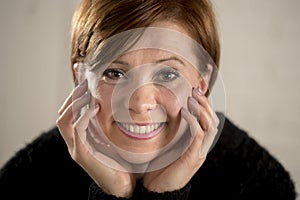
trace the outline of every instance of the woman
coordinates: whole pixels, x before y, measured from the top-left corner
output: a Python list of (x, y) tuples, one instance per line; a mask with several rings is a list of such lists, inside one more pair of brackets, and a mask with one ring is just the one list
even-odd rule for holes
[[(152, 0), (148, 1), (134, 0), (119, 1), (103, 0), (83, 0), (73, 17), (71, 62), (76, 86), (60, 109), (56, 127), (43, 134), (17, 153), (1, 170), (0, 184), (3, 195), (8, 195), (10, 199), (19, 198), (38, 199), (42, 198), (91, 199), (223, 199), (295, 199), (294, 185), (288, 173), (279, 162), (255, 141), (221, 114), (217, 115), (208, 99), (211, 90), (216, 78), (216, 72), (219, 66), (220, 50), (216, 21), (211, 3), (205, 0), (173, 1)], [(201, 45), (194, 44), (192, 40)]]

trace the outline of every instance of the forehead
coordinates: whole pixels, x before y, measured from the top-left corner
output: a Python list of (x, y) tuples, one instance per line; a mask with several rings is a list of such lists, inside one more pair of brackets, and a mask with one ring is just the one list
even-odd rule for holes
[(149, 62), (154, 62), (157, 60), (165, 59), (169, 57), (175, 57), (179, 58), (188, 62), (194, 66), (198, 66), (199, 62), (198, 60), (203, 52), (201, 46), (188, 36), (184, 34), (177, 30), (158, 27), (149, 27), (144, 29), (140, 35), (135, 39), (131, 45), (128, 45), (128, 47), (120, 56), (115, 58), (121, 59), (134, 60), (143, 60)]
[(134, 61), (142, 61), (152, 63), (159, 61), (183, 61), (181, 62), (186, 61), (181, 56), (173, 52), (160, 49), (150, 48), (146, 49), (140, 49), (126, 52), (116, 59), (118, 61), (129, 61), (127, 62)]
[(149, 27), (145, 28), (134, 29), (120, 33), (108, 39), (98, 46), (91, 56), (87, 57), (87, 63), (91, 63), (90, 65), (91, 69), (95, 69), (96, 66), (108, 66), (117, 59), (121, 58), (125, 59), (145, 59), (149, 62), (153, 62), (153, 59), (162, 59), (168, 56), (176, 56), (181, 58), (193, 66), (198, 68), (206, 65), (207, 62), (210, 58), (208, 54), (201, 45), (194, 40), (185, 33), (173, 28), (157, 27)]

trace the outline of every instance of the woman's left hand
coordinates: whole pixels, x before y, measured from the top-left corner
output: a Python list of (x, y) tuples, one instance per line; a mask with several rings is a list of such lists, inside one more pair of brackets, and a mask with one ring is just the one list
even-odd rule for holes
[(192, 142), (188, 149), (184, 153), (180, 158), (170, 165), (162, 169), (145, 174), (143, 181), (144, 186), (150, 191), (162, 193), (163, 192), (179, 190), (185, 186), (202, 165), (218, 131), (219, 120), (216, 114), (212, 108), (207, 97), (203, 95), (200, 90), (194, 88), (192, 93), (192, 97), (188, 97), (188, 110), (184, 108), (181, 109), (181, 116), (188, 122), (191, 133), (194, 137)]

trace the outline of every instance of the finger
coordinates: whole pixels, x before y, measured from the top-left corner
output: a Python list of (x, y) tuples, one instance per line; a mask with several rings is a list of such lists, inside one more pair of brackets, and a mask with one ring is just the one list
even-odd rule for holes
[(186, 120), (189, 125), (191, 131), (194, 135), (193, 140), (191, 144), (187, 150), (173, 163), (164, 169), (152, 172), (149, 173), (149, 176), (146, 175), (144, 178), (144, 185), (152, 191), (160, 192), (165, 191), (171, 191), (176, 190), (181, 188), (189, 182), (192, 177), (203, 163), (205, 159), (199, 159), (199, 153), (202, 145), (203, 137), (203, 132), (199, 124), (196, 119), (186, 108), (182, 107), (181, 110), (181, 114), (182, 118)]
[(203, 144), (200, 153), (200, 158), (206, 157), (207, 153), (208, 154), (215, 139), (217, 134), (218, 134), (218, 128), (219, 120), (217, 117), (216, 120), (213, 116), (213, 119), (209, 121), (211, 121), (209, 128), (206, 133), (203, 140)]
[(199, 123), (198, 123), (193, 115), (185, 108), (181, 108), (181, 116), (187, 121), (190, 126), (191, 132), (195, 133), (199, 133), (194, 136), (192, 142), (188, 148), (180, 157), (180, 158), (164, 169), (148, 173), (151, 176), (145, 176), (143, 180), (146, 187), (152, 191), (160, 192), (165, 191), (171, 191), (176, 190), (181, 188), (189, 182), (192, 177), (203, 163), (205, 159), (199, 159), (199, 153), (202, 145), (203, 137)]
[(219, 132), (218, 131), (218, 126), (220, 121), (216, 114), (213, 118), (212, 123), (208, 131), (208, 134), (206, 134), (204, 139), (203, 146), (201, 154), (204, 155), (206, 155), (209, 151), (210, 150), (213, 143), (216, 137)]
[(75, 98), (76, 99), (84, 94), (87, 90), (87, 85), (88, 87), (87, 80), (86, 80), (84, 81), (73, 89), (73, 90), (66, 99), (61, 107), (58, 112), (59, 115), (61, 115), (65, 110), (72, 102)]
[(207, 135), (205, 135), (203, 142), (203, 144), (199, 155), (200, 157), (201, 158), (206, 157), (207, 153), (208, 154), (211, 147), (216, 136), (218, 132), (218, 129), (216, 128), (213, 130), (209, 131)]
[(88, 126), (90, 122), (90, 121), (96, 114), (99, 110), (99, 106), (96, 105), (94, 109), (90, 108), (75, 122), (73, 126), (75, 131), (72, 138), (72, 144), (73, 146), (71, 156), (72, 154), (73, 159), (77, 161), (77, 162), (81, 162), (80, 160), (88, 155), (89, 155), (88, 149), (86, 147), (85, 148), (83, 144), (86, 139), (86, 135), (88, 134)]
[(78, 133), (82, 133), (84, 130), (85, 132), (91, 119), (96, 115), (100, 108), (99, 104), (98, 104), (94, 107), (96, 108), (91, 108), (87, 109), (87, 111), (82, 115), (80, 117), (74, 124), (74, 127)]
[[(188, 150), (189, 152), (198, 158), (202, 159), (202, 158), (206, 157), (211, 145), (213, 142), (217, 132), (217, 128), (212, 128), (208, 129), (207, 134), (205, 135), (199, 124), (196, 120), (196, 119), (187, 109), (183, 108), (181, 110), (181, 114), (184, 119), (190, 124), (190, 128), (191, 132), (194, 137), (194, 139), (191, 145)], [(209, 127), (215, 127), (217, 126), (213, 125)]]
[(191, 113), (196, 116), (197, 122), (198, 120), (202, 128), (205, 132), (209, 129), (209, 127), (211, 124), (211, 117), (203, 106), (200, 105), (193, 97), (189, 97), (188, 100), (188, 108)]
[(64, 111), (60, 116), (58, 120), (64, 122), (62, 123), (73, 124), (74, 121), (76, 116), (78, 115), (81, 109), (82, 108), (87, 105), (89, 104), (91, 97), (90, 93), (85, 93), (84, 95), (79, 98), (75, 99)]
[(186, 120), (189, 125), (191, 133), (193, 137), (198, 134), (204, 135), (203, 131), (200, 126), (197, 120), (186, 108), (182, 107), (181, 110), (181, 116)]
[(73, 123), (75, 119), (73, 112), (77, 112), (76, 111), (73, 107), (76, 107), (77, 111), (78, 109), (77, 113), (79, 113), (79, 109), (86, 105), (90, 102), (90, 96), (87, 92), (85, 95), (71, 103), (67, 108), (59, 117), (56, 121), (57, 126), (59, 129), (61, 133), (61, 134), (68, 146), (69, 147), (72, 149), (73, 145), (73, 133), (74, 135)]
[[(201, 150), (203, 142), (204, 135), (202, 130), (199, 124), (195, 118), (186, 108), (182, 108), (181, 110), (181, 114), (184, 119), (189, 123), (191, 132), (195, 133), (194, 134), (193, 140), (188, 149), (184, 152), (182, 156), (171, 165), (169, 170), (173, 169), (173, 171), (180, 172), (175, 175), (180, 178), (179, 179), (179, 180), (183, 180), (188, 181), (193, 174), (197, 171), (202, 164), (203, 163), (203, 159), (199, 159), (199, 153)], [(174, 180), (174, 181), (178, 181), (178, 180)], [(174, 175), (171, 176), (174, 177)]]
[(220, 122), (218, 122), (219, 120), (216, 113), (213, 109), (207, 97), (203, 95), (202, 94), (200, 90), (195, 88), (193, 88), (192, 97), (195, 98), (198, 103), (205, 108), (205, 109), (210, 116), (212, 116), (212, 121), (213, 121), (218, 124)]
[(193, 88), (192, 95), (193, 99), (194, 97), (196, 101), (206, 109), (211, 116), (213, 116), (215, 112), (214, 111), (212, 108), (212, 107), (207, 97), (203, 95), (202, 94), (200, 90), (195, 88)]
[(72, 105), (70, 105), (70, 108), (72, 108), (72, 112), (74, 121), (76, 121), (80, 116), (84, 110), (81, 109), (85, 108), (89, 108), (89, 106), (92, 100), (90, 99), (92, 99), (91, 94), (92, 93), (88, 92), (86, 93), (82, 96), (78, 98), (73, 101)]

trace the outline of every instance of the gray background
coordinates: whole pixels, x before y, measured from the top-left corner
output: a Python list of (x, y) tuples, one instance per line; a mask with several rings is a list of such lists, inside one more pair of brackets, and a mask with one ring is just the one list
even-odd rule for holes
[[(225, 87), (227, 99), (227, 114), (232, 121), (245, 130), (279, 159), (291, 174), (296, 183), (297, 189), (300, 192), (300, 155), (299, 129), (300, 119), (300, 68), (299, 64), (300, 52), (299, 38), (300, 32), (300, 0), (214, 0), (219, 23), (222, 48), (221, 71)], [(71, 72), (69, 65), (69, 42), (70, 26), (72, 14), (79, 1), (63, 0), (0, 0), (0, 91), (1, 95), (0, 104), (0, 166), (19, 149), (43, 131), (46, 131), (54, 125), (57, 117), (57, 111), (73, 87)]]

